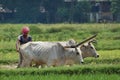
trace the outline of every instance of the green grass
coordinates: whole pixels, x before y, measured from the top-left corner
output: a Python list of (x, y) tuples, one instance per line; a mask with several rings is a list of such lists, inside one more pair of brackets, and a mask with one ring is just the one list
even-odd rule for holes
[(39, 74), (39, 75), (54, 74), (61, 74), (59, 75), (63, 74), (68, 75), (77, 74), (75, 75), (84, 74), (89, 74), (87, 73), (94, 74), (102, 73), (107, 74), (120, 74), (120, 65), (110, 65), (106, 64), (100, 65), (96, 65), (92, 64), (94, 65), (76, 65), (69, 67), (65, 66), (55, 67), (49, 67), (40, 69), (36, 68), (24, 68), (16, 69), (18, 68), (14, 69), (1, 69), (0, 71), (0, 75), (7, 75), (5, 76), (16, 75), (14, 76), (19, 75), (35, 75)]
[(85, 64), (120, 64), (120, 50), (101, 50), (96, 52), (98, 52), (99, 53), (100, 57), (98, 58), (85, 58), (84, 60)]
[(0, 64), (14, 64), (14, 63), (18, 62), (19, 58), (19, 54), (18, 53), (14, 51), (11, 51), (6, 53), (0, 52)]
[(85, 74), (74, 75), (76, 74), (72, 75), (62, 75), (50, 74), (46, 74), (48, 75), (43, 76), (45, 75), (26, 75), (22, 76), (24, 75), (10, 76), (1, 76), (0, 79), (5, 80), (119, 80), (120, 79), (119, 75), (115, 74), (107, 75), (109, 74), (91, 74), (83, 75)]

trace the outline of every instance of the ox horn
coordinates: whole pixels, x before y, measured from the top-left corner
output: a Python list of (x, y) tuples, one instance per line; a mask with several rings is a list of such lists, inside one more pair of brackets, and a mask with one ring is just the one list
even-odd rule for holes
[(91, 40), (97, 36), (97, 34), (96, 34), (92, 36), (79, 43), (76, 45), (68, 46), (64, 46), (64, 48), (73, 48), (78, 47), (78, 46), (83, 44)]
[(78, 46), (83, 44), (91, 40), (97, 36), (97, 34), (96, 34), (92, 36), (79, 43), (75, 46), (78, 47)]

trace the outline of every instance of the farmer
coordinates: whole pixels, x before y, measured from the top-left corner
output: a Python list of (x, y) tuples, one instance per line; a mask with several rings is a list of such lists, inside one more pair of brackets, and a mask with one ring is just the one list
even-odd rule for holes
[(18, 36), (16, 43), (16, 51), (19, 52), (20, 62), (19, 60), (18, 68), (21, 63), (22, 61), (22, 56), (20, 52), (19, 51), (20, 45), (22, 45), (28, 42), (32, 41), (32, 38), (29, 34), (30, 30), (28, 26), (24, 26), (21, 31), (22, 34)]

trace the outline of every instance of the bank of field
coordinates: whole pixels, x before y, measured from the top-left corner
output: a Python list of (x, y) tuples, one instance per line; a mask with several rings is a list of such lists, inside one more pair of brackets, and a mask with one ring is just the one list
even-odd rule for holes
[[(120, 72), (120, 24), (0, 24), (0, 79), (5, 80), (52, 80), (99, 80), (120, 80), (120, 76), (119, 78)], [(65, 66), (60, 67), (40, 68), (28, 68), (16, 69), (16, 68), (18, 61), (18, 54), (15, 49), (15, 42), (17, 37), (20, 33), (22, 26), (26, 25), (29, 26), (31, 30), (30, 33), (33, 39), (33, 41), (66, 41), (72, 38), (79, 42), (95, 34), (98, 34), (97, 38), (96, 36), (97, 44), (94, 44), (97, 50), (97, 51), (100, 55), (100, 57), (98, 58), (85, 58), (84, 60), (84, 64), (69, 66), (71, 67)]]

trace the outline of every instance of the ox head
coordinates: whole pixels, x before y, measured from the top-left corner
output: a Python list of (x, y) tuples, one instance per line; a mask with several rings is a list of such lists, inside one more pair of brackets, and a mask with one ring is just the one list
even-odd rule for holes
[(80, 51), (79, 47), (71, 48), (67, 48), (69, 47), (64, 46), (64, 51), (65, 49), (68, 53), (66, 55), (66, 59), (71, 59), (75, 62), (73, 63), (79, 63), (79, 64), (84, 62), (83, 59), (81, 49)]
[(64, 49), (69, 51), (70, 52), (66, 55), (75, 62), (73, 63), (79, 63), (79, 64), (84, 62), (82, 55), (82, 53), (79, 47), (77, 47), (70, 45), (72, 46), (64, 46)]
[[(71, 45), (71, 46), (65, 46), (65, 48), (75, 48), (76, 51), (77, 51), (77, 54), (79, 54), (80, 55), (80, 59), (83, 59), (84, 58), (84, 55), (83, 56), (81, 54), (81, 52), (84, 53), (82, 52), (84, 47), (84, 52), (85, 52), (89, 54), (89, 56), (95, 56), (95, 57), (99, 57), (99, 55), (97, 54), (96, 50), (91, 42), (93, 41), (93, 38), (95, 38), (97, 36), (96, 34), (90, 37), (87, 39), (84, 40), (85, 40), (75, 45)], [(88, 43), (88, 45), (84, 45), (84, 43)], [(82, 56), (83, 58), (81, 58)], [(80, 46), (81, 46), (81, 49)], [(82, 60), (83, 61), (83, 60)]]
[(93, 44), (92, 45), (92, 41), (90, 41), (80, 46), (80, 49), (82, 53), (83, 58), (90, 57), (95, 57), (95, 58), (99, 57), (99, 55), (96, 50)]
[(84, 62), (83, 59), (82, 54), (79, 48), (80, 47), (74, 46), (76, 45), (76, 41), (72, 39), (65, 43), (65, 46), (63, 46), (65, 50), (66, 50), (68, 51), (67, 58), (68, 56), (70, 60), (71, 59), (76, 63), (83, 63)]

